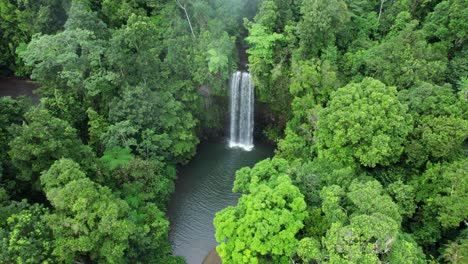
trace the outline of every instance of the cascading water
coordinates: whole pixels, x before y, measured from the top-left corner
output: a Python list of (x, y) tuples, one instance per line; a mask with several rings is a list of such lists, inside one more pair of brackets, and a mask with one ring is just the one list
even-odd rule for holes
[(250, 74), (246, 72), (238, 71), (232, 74), (230, 89), (230, 131), (229, 148), (241, 148), (247, 151), (253, 150), (254, 144), (253, 146), (254, 108), (254, 86)]

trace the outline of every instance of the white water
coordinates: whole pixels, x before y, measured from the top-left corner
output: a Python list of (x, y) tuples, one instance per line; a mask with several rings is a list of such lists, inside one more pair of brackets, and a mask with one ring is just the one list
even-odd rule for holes
[(233, 73), (231, 78), (230, 93), (230, 129), (229, 148), (241, 148), (247, 151), (253, 150), (253, 134), (254, 120), (253, 116), (254, 108), (254, 87), (253, 82), (249, 73), (237, 71), (238, 72)]

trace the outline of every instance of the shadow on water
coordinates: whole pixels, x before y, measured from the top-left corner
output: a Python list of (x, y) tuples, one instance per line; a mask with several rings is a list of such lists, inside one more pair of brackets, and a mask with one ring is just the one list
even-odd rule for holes
[(5, 96), (9, 96), (13, 97), (22, 96), (22, 95), (31, 97), (32, 101), (35, 103), (39, 102), (40, 98), (38, 94), (33, 93), (39, 86), (31, 81), (27, 80), (23, 80), (14, 78), (5, 78), (0, 80), (0, 97)]
[(258, 162), (273, 155), (273, 147), (266, 145), (256, 145), (252, 151), (248, 152), (237, 149), (229, 149), (226, 142), (208, 142), (201, 145), (198, 150), (197, 154), (191, 162), (180, 170), (175, 191), (168, 205), (168, 213), (171, 225), (170, 240), (173, 246), (174, 255), (184, 256), (188, 264), (200, 264), (217, 243), (214, 237), (215, 230), (213, 224), (215, 213), (230, 205), (235, 205), (240, 195), (231, 191), (235, 177), (235, 171), (242, 167), (251, 166)]

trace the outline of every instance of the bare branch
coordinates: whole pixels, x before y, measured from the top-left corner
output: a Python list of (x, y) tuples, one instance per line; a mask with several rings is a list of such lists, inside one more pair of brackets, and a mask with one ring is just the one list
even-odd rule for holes
[(383, 5), (385, 2), (385, 0), (381, 0), (381, 2), (378, 18), (378, 24), (379, 22), (381, 17), (383, 6)]
[(177, 5), (183, 10), (185, 14), (188, 21), (189, 25), (192, 35), (193, 38), (195, 38), (195, 36), (193, 28), (185, 5), (182, 5), (180, 1), (178, 0), (176, 0)]

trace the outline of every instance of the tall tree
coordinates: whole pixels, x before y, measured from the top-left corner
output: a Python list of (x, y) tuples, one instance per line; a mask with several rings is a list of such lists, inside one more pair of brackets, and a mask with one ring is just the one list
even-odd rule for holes
[(316, 135), (317, 139), (319, 156), (342, 162), (351, 162), (355, 161), (366, 167), (374, 167), (379, 164), (388, 165), (398, 161), (403, 150), (402, 145), (411, 129), (411, 116), (407, 114), (407, 106), (400, 103), (397, 98), (397, 92), (395, 87), (388, 87), (379, 81), (371, 78), (367, 78), (359, 83), (351, 83), (337, 90), (331, 97), (328, 107), (319, 113)]
[(109, 188), (100, 186), (91, 181), (80, 168), (78, 164), (68, 159), (62, 159), (57, 161), (46, 171), (41, 175), (41, 181), (48, 199), (56, 211), (45, 218), (55, 237), (55, 247), (53, 253), (61, 262), (72, 262), (83, 254), (88, 255), (91, 260), (118, 263), (122, 263), (125, 251), (128, 247), (128, 241), (135, 228), (134, 224), (128, 217), (129, 206), (123, 201), (117, 198), (112, 194)]
[(54, 244), (51, 229), (46, 225), (45, 218), (49, 210), (38, 204), (28, 205), (20, 211), (9, 216), (4, 223), (0, 221), (0, 261), (6, 263), (53, 263), (57, 260), (52, 256), (53, 244)]
[(300, 40), (300, 52), (303, 58), (307, 59), (316, 56), (320, 56), (320, 53), (329, 46), (334, 46), (338, 31), (342, 29), (344, 24), (348, 23), (350, 19), (350, 15), (345, 1), (341, 0), (326, 1), (322, 0), (304, 0), (301, 4), (301, 8), (302, 20), (297, 25), (297, 30)]
[(28, 76), (30, 68), (24, 67), (24, 63), (18, 54), (23, 50), (33, 35), (37, 33), (52, 34), (62, 29), (64, 23), (66, 18), (65, 9), (63, 1), (55, 0), (40, 0), (36, 1), (14, 0), (0, 0), (0, 55), (0, 75), (15, 73), (18, 76)]
[(427, 245), (436, 242), (441, 236), (444, 230), (453, 229), (459, 227), (461, 223), (464, 223), (468, 217), (466, 211), (462, 209), (466, 206), (468, 182), (466, 175), (468, 160), (465, 158), (460, 160), (448, 163), (430, 164), (427, 169), (421, 176), (414, 179), (413, 185), (417, 186), (416, 201), (421, 204), (417, 211), (415, 219), (419, 219), (420, 224), (412, 223), (412, 227), (419, 241)]
[(39, 176), (42, 171), (46, 170), (57, 160), (61, 158), (69, 158), (75, 160), (80, 163), (87, 172), (95, 171), (94, 154), (91, 149), (80, 141), (77, 136), (77, 130), (73, 128), (65, 121), (52, 116), (48, 111), (39, 107), (34, 107), (25, 116), (26, 121), (20, 126), (15, 126), (13, 133), (14, 137), (10, 144), (11, 149), (9, 153), (12, 163), (18, 170), (17, 179), (30, 183), (36, 190), (40, 190)]
[(266, 160), (258, 164), (252, 169), (243, 169), (237, 173), (233, 191), (241, 191), (245, 193), (240, 199), (236, 207), (230, 206), (217, 214), (214, 221), (217, 241), (221, 243), (216, 249), (225, 263), (261, 263), (268, 260), (278, 263), (289, 263), (289, 259), (292, 255), (298, 242), (295, 237), (297, 233), (303, 226), (303, 221), (307, 214), (304, 210), (306, 205), (303, 196), (297, 187), (292, 184), (291, 180), (284, 170), (285, 160)]

